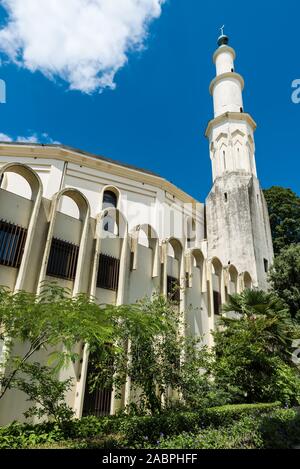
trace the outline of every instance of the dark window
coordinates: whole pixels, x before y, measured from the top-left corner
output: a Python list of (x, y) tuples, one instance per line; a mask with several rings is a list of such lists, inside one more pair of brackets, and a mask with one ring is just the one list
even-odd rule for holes
[(269, 269), (269, 264), (267, 259), (264, 259), (264, 269), (267, 274)]
[(240, 111), (242, 114), (243, 112), (243, 108), (241, 106)]
[(172, 301), (176, 303), (179, 303), (180, 301), (180, 287), (178, 279), (174, 278), (175, 277), (168, 276), (167, 279), (167, 290), (168, 298)]
[(53, 238), (50, 252), (47, 270), (47, 275), (69, 280), (74, 280), (76, 275), (77, 265), (78, 260), (79, 246), (56, 238)]
[(224, 193), (224, 199), (227, 204), (228, 201), (228, 194), (226, 193)]
[(221, 311), (221, 294), (219, 292), (215, 291), (213, 291), (213, 296), (214, 310), (214, 314), (216, 315), (220, 315)]
[[(109, 190), (104, 192), (103, 199), (103, 209), (113, 208), (117, 208), (117, 204), (118, 200), (116, 195), (113, 191), (109, 191)], [(108, 215), (104, 219), (104, 223), (103, 230), (107, 232), (114, 233), (115, 221), (112, 217)]]
[(118, 290), (119, 275), (120, 263), (119, 259), (106, 255), (102, 254), (100, 256), (97, 283), (97, 287), (114, 291)]
[[(89, 358), (87, 376), (86, 386), (85, 390), (83, 410), (83, 416), (93, 415), (97, 417), (105, 416), (110, 414), (111, 401), (112, 389), (106, 388), (100, 384), (95, 387), (92, 387), (90, 382), (91, 378), (95, 376), (95, 374), (99, 374), (99, 365), (97, 362), (97, 353), (93, 354), (90, 354)], [(113, 374), (113, 366), (112, 369)]]
[(17, 225), (0, 220), (0, 264), (7, 266), (16, 268), (20, 267), (27, 235), (27, 229), (21, 227)]
[(111, 191), (105, 191), (103, 197), (103, 209), (108, 208), (116, 208), (117, 206), (117, 197), (115, 193)]

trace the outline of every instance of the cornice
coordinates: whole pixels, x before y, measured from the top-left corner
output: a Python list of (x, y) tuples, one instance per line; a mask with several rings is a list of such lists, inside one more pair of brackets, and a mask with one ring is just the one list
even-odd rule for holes
[(225, 73), (224, 73), (215, 77), (212, 81), (209, 88), (210, 94), (213, 95), (213, 92), (216, 85), (220, 82), (226, 79), (234, 79), (239, 81), (243, 91), (245, 84), (243, 77), (239, 74), (235, 72), (227, 72)]
[(209, 138), (210, 135), (213, 127), (223, 123), (230, 120), (235, 121), (245, 121), (252, 127), (253, 131), (255, 131), (257, 127), (257, 125), (253, 118), (247, 113), (229, 112), (227, 112), (211, 120), (208, 124), (205, 134), (205, 136)]
[(188, 194), (170, 182), (160, 176), (130, 167), (123, 166), (110, 160), (97, 157), (96, 155), (88, 154), (57, 145), (36, 145), (25, 144), (23, 145), (11, 143), (0, 143), (0, 156), (23, 158), (44, 159), (49, 159), (69, 162), (80, 166), (105, 172), (114, 175), (127, 178), (138, 182), (151, 185), (159, 189), (169, 192), (183, 202), (195, 204), (200, 203)]

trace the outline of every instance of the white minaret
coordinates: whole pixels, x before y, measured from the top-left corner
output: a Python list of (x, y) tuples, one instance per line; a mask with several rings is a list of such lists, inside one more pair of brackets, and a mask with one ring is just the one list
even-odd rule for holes
[(229, 39), (223, 32), (218, 40), (218, 48), (212, 57), (216, 67), (216, 77), (211, 81), (210, 92), (213, 97), (214, 109), (214, 117), (209, 123), (205, 134), (209, 140), (214, 185), (207, 199), (207, 232), (209, 253), (210, 257), (218, 257), (224, 265), (234, 264), (240, 272), (248, 272), (251, 276), (253, 284), (262, 288), (266, 288), (267, 270), (273, 259), (273, 251), (270, 227), (266, 203), (257, 178), (254, 135), (256, 124), (250, 115), (244, 111), (243, 97), (244, 81), (243, 77), (235, 71), (234, 63), (236, 56), (234, 49), (229, 46)]
[(255, 159), (254, 132), (256, 128), (256, 124), (249, 114), (244, 113), (243, 97), (242, 93), (244, 88), (244, 80), (242, 76), (235, 72), (234, 62), (236, 54), (233, 48), (229, 47), (228, 43), (229, 41), (228, 37), (223, 34), (218, 40), (219, 47), (214, 54), (213, 59), (216, 66), (216, 76), (212, 81), (210, 87), (210, 92), (213, 96), (214, 108), (214, 119), (210, 122), (206, 134), (210, 141), (210, 154), (212, 162), (213, 174), (213, 180), (221, 176), (225, 173), (235, 171), (250, 174), (257, 176), (256, 170)]

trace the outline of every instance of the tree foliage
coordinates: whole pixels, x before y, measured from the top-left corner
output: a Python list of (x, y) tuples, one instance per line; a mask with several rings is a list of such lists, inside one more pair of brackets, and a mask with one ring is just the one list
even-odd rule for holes
[[(22, 291), (14, 293), (4, 287), (0, 287), (0, 329), (4, 347), (0, 375), (0, 399), (2, 398), (22, 370), (25, 364), (31, 360), (37, 352), (44, 352), (52, 362), (52, 365), (58, 369), (71, 361), (75, 361), (78, 356), (74, 351), (75, 345), (80, 342), (97, 343), (101, 344), (111, 339), (113, 332), (108, 310), (101, 310), (94, 302), (84, 295), (79, 295), (74, 299), (68, 291), (54, 284), (45, 285), (41, 294), (37, 295)], [(18, 353), (18, 349), (22, 349), (22, 354)], [(17, 347), (21, 343), (24, 347)]]
[(222, 327), (214, 333), (216, 360), (214, 366), (214, 373), (216, 384), (230, 393), (234, 401), (247, 403), (280, 401), (289, 404), (300, 404), (300, 377), (299, 370), (293, 363), (291, 359), (293, 338), (296, 338), (299, 331), (291, 319), (287, 308), (274, 294), (261, 291), (247, 290), (240, 294), (231, 296), (223, 311), (228, 314), (222, 318), (221, 323)]
[(206, 373), (204, 371), (208, 355), (207, 349), (199, 346), (199, 340), (181, 332), (186, 328), (175, 304), (169, 301), (162, 296), (156, 295), (151, 299), (144, 299), (134, 305), (122, 307), (126, 310), (136, 311), (134, 316), (139, 315), (147, 319), (143, 325), (129, 319), (127, 314), (123, 315), (122, 321), (118, 321), (117, 328), (117, 346), (110, 347), (111, 357), (108, 361), (100, 349), (94, 356), (94, 373), (91, 378), (94, 387), (113, 387), (120, 395), (129, 375), (131, 383), (131, 391), (137, 395), (136, 406), (139, 411), (148, 412), (155, 414), (171, 404), (172, 400), (181, 397), (188, 404), (204, 397), (208, 389)]
[(272, 288), (276, 293), (287, 305), (292, 316), (300, 321), (300, 244), (296, 245), (293, 245), (281, 250), (280, 254), (275, 258), (274, 263), (270, 271), (269, 277)]
[(292, 244), (300, 243), (300, 197), (291, 190), (280, 187), (274, 186), (269, 189), (265, 190), (264, 193), (268, 207), (275, 255), (278, 255), (282, 249)]
[(71, 420), (74, 416), (74, 411), (65, 403), (66, 394), (72, 387), (72, 378), (65, 380), (59, 380), (56, 375), (54, 370), (46, 366), (42, 366), (40, 363), (35, 362), (31, 363), (24, 363), (22, 366), (22, 373), (19, 373), (13, 381), (12, 387), (22, 391), (27, 395), (27, 401), (33, 404), (24, 414), (26, 418), (37, 417), (39, 420), (45, 417), (52, 420), (61, 425)]

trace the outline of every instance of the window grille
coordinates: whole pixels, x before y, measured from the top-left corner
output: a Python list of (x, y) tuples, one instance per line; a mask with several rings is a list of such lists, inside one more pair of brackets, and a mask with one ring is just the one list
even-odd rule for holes
[(116, 291), (118, 290), (119, 276), (120, 264), (120, 260), (116, 258), (103, 254), (101, 254), (99, 260), (99, 265), (97, 283), (97, 287), (109, 290)]
[(8, 222), (0, 219), (0, 264), (6, 266), (15, 268), (19, 268), (21, 264), (22, 258), (24, 251), (25, 244), (27, 236), (27, 229), (17, 225)]
[(68, 280), (74, 280), (76, 276), (77, 264), (78, 260), (79, 246), (75, 244), (71, 243), (55, 238), (53, 238), (50, 252), (47, 270), (47, 275)]

